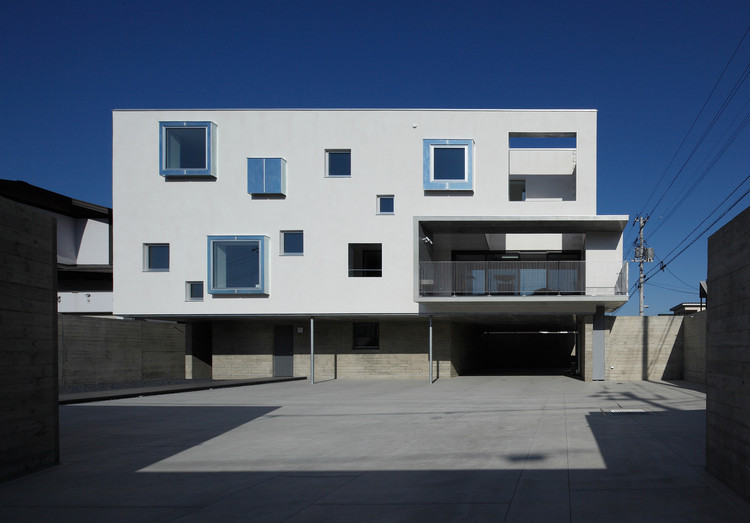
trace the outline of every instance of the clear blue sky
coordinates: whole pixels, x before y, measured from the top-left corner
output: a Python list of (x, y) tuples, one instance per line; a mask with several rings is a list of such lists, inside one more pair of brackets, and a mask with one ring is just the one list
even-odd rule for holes
[[(86, 201), (111, 206), (111, 110), (117, 108), (263, 108), (267, 107), (472, 108), (594, 108), (599, 110), (598, 213), (635, 215), (644, 208), (647, 212), (662, 192), (644, 204), (664, 172), (663, 188), (687, 158), (728, 92), (750, 61), (750, 37), (745, 41), (673, 166), (666, 169), (750, 22), (750, 4), (747, 0), (679, 1), (530, 1), (524, 2), (386, 1), (372, 2), (338, 1), (46, 1), (2, 2), (0, 18), (0, 177), (21, 180)], [(749, 110), (750, 82), (745, 83), (653, 214), (646, 230), (649, 243), (662, 258), (750, 173), (750, 130), (745, 129), (681, 207), (655, 230), (662, 217), (729, 135)], [(702, 238), (648, 283), (646, 301), (654, 315), (682, 301), (697, 301), (697, 292), (683, 293), (668, 289), (694, 289), (706, 275), (706, 239)], [(717, 227), (750, 203), (749, 195)], [(637, 298), (619, 312), (637, 314)]]

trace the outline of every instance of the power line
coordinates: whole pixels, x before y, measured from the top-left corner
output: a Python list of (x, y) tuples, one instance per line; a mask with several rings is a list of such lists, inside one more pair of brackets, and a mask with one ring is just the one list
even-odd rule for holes
[[(702, 106), (672, 158), (657, 182), (648, 198), (637, 215), (643, 215), (643, 212), (648, 205), (662, 181), (671, 167), (686, 141), (688, 137), (691, 133), (700, 117), (724, 76), (734, 58), (741, 47), (750, 30), (750, 26), (748, 26), (742, 37), (733, 52)], [(651, 212), (647, 214), (651, 215), (657, 206), (655, 205)]]

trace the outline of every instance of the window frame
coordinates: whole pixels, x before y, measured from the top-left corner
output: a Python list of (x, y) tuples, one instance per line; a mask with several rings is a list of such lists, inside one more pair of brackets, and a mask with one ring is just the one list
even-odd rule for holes
[[(143, 243), (143, 272), (169, 272), (171, 263), (170, 243)], [(150, 253), (152, 247), (166, 247), (167, 251), (167, 267), (151, 267), (151, 258)]]
[[(190, 302), (200, 302), (204, 301), (205, 293), (205, 285), (203, 281), (186, 281), (186, 297), (185, 301)], [(193, 297), (192, 290), (195, 285), (201, 285), (201, 297)]]
[[(212, 295), (269, 295), (270, 290), (269, 285), (268, 272), (269, 262), (268, 255), (269, 251), (268, 247), (269, 237), (264, 235), (220, 235), (220, 236), (207, 236), (207, 288), (205, 292)], [(240, 243), (257, 242), (259, 246), (258, 259), (258, 285), (255, 287), (216, 287), (214, 279), (214, 245), (222, 243)]]
[[(165, 177), (216, 177), (216, 132), (217, 126), (213, 122), (205, 121), (159, 121), (159, 174)], [(200, 128), (205, 130), (205, 166), (202, 168), (173, 168), (167, 167), (167, 134), (169, 129), (174, 129), (176, 128)]]
[[(352, 174), (351, 149), (343, 148), (333, 148), (325, 150), (325, 178), (351, 178)], [(341, 175), (331, 174), (330, 171), (331, 166), (330, 163), (330, 154), (339, 154), (348, 153), (349, 157), (349, 175)]]
[[(423, 139), (423, 187), (425, 191), (473, 191), (474, 139)], [(450, 180), (434, 178), (434, 149), (453, 148), (465, 150), (464, 161), (464, 177), (461, 179)]]
[[(281, 230), (280, 233), (280, 256), (304, 256), (304, 230)], [(302, 250), (299, 252), (287, 252), (285, 239), (287, 234), (300, 234), (302, 238)]]
[[(352, 322), (352, 350), (380, 350), (380, 341), (379, 322)], [(376, 345), (357, 345), (357, 326), (366, 327), (375, 327), (375, 335)]]
[[(353, 278), (382, 278), (383, 274), (383, 268), (382, 243), (348, 243), (348, 277)], [(357, 250), (363, 253), (367, 251), (378, 252), (380, 253), (380, 268), (370, 269), (362, 267), (358, 268), (353, 267)], [(375, 249), (376, 246), (380, 249)]]
[[(395, 215), (395, 196), (391, 194), (392, 195), (376, 195), (376, 214), (381, 215)], [(381, 201), (382, 203), (383, 199), (390, 199), (392, 202), (393, 211), (383, 211)]]

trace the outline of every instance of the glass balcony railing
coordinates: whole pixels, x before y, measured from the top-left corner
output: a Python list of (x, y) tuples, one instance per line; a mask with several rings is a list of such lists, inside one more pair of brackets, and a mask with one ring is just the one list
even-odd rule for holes
[[(628, 293), (627, 263), (621, 262), (549, 261), (508, 261), (488, 262), (482, 261), (472, 262), (426, 261), (420, 263), (419, 295), (427, 297), (432, 296), (518, 296), (539, 295), (543, 296), (596, 295), (624, 295)], [(587, 278), (591, 285), (587, 287)]]

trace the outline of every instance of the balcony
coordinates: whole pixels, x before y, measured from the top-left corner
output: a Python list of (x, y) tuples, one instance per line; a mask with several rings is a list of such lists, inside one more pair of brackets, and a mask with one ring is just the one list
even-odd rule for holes
[(628, 275), (626, 262), (544, 261), (477, 261), (461, 262), (439, 261), (424, 261), (419, 263), (419, 297), (489, 296), (601, 296), (622, 296), (628, 294)]

